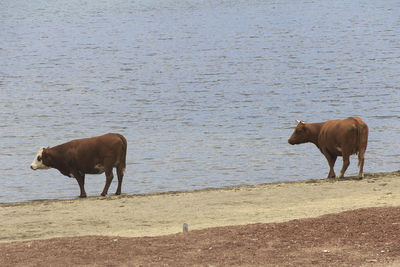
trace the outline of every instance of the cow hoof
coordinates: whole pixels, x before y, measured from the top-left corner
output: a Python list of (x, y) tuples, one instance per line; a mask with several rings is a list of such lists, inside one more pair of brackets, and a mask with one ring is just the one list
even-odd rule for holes
[(78, 197), (82, 198), (86, 198), (88, 196), (84, 195), (81, 195)]
[(102, 195), (103, 197), (107, 195), (105, 193), (101, 193), (101, 197)]
[(336, 178), (336, 179), (340, 179), (344, 178), (344, 174), (342, 173), (340, 173)]

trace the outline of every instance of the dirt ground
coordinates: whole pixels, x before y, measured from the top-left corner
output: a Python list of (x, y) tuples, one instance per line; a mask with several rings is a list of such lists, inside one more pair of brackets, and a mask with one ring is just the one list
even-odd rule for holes
[(332, 214), (310, 219), (293, 220), (288, 222), (212, 228), (165, 236), (132, 238), (120, 237), (103, 237), (95, 236), (56, 238), (45, 240), (6, 243), (0, 244), (0, 266), (170, 266), (358, 266), (376, 265), (381, 266), (399, 266), (400, 262), (400, 207), (389, 207), (387, 208), (371, 208)]
[[(304, 266), (311, 265), (320, 266), (367, 265), (390, 266), (400, 265), (400, 171), (391, 173), (370, 174), (362, 181), (349, 179), (341, 181), (319, 180), (183, 192), (162, 194), (80, 199), (61, 201), (45, 201), (9, 204), (0, 204), (0, 266), (166, 266)], [(188, 223), (189, 232), (182, 233), (182, 223)]]

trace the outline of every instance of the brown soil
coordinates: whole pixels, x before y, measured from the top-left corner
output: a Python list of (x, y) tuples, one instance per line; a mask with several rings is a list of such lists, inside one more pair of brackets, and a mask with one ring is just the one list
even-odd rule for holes
[(170, 235), (154, 237), (114, 237), (92, 236), (57, 238), (41, 240), (5, 243), (0, 244), (0, 266), (69, 266), (73, 265), (86, 266), (264, 266), (268, 265), (279, 266), (362, 266), (373, 265), (394, 266), (400, 263), (400, 207), (382, 207), (361, 209), (325, 215), (316, 218), (298, 219), (280, 223), (262, 223), (239, 226), (218, 227)]

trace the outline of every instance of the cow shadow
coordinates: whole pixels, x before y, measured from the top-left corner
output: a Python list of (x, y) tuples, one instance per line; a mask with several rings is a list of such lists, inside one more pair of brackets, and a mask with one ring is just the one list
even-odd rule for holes
[(392, 172), (370, 173), (364, 173), (364, 177), (363, 178), (359, 178), (359, 177), (355, 175), (342, 177), (343, 178), (326, 178), (322, 180), (334, 182), (347, 181), (353, 181), (370, 180), (372, 181), (378, 179), (376, 178), (380, 178), (388, 176), (400, 176), (400, 170)]
[(328, 178), (326, 179), (330, 179), (338, 181), (342, 181), (357, 180), (362, 180), (366, 178), (365, 174), (364, 177), (365, 178), (361, 178), (358, 176), (353, 175), (355, 176), (347, 176), (340, 178)]

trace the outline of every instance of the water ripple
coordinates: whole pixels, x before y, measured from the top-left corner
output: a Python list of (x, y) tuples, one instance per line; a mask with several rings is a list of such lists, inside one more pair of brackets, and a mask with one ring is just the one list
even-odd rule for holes
[[(348, 1), (331, 2), (289, 1), (152, 1), (75, 1), (65, 2), (57, 1), (5, 1), (6, 8), (0, 9), (0, 30), (2, 37), (0, 76), (0, 162), (3, 188), (0, 203), (40, 199), (71, 198), (79, 195), (77, 183), (54, 170), (32, 172), (28, 167), (39, 147), (56, 145), (77, 138), (97, 135), (107, 132), (120, 132), (128, 138), (128, 165), (123, 191), (127, 193), (142, 193), (261, 183), (326, 177), (328, 167), (325, 159), (313, 145), (289, 146), (287, 140), (295, 126), (296, 118), (311, 122), (354, 116), (361, 116), (371, 128), (365, 168), (367, 172), (397, 170), (399, 165), (400, 115), (399, 101), (400, 27), (396, 14), (400, 14), (400, 4), (395, 1), (376, 2)], [(106, 179), (101, 176), (88, 176), (86, 188), (89, 195), (99, 195)], [(357, 173), (356, 157), (352, 157), (348, 173)]]

